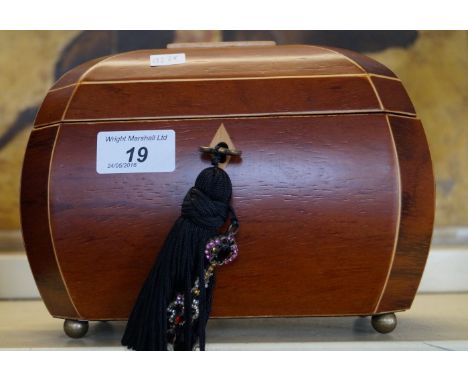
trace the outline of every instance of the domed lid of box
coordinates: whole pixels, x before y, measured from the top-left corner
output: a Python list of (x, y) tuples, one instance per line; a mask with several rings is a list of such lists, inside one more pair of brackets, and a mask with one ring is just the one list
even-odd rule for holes
[[(180, 44), (161, 50), (142, 50), (123, 53), (101, 58), (82, 64), (63, 75), (49, 91), (36, 117), (35, 127), (65, 122), (112, 120), (136, 120), (293, 115), (360, 113), (389, 113), (415, 116), (415, 110), (400, 80), (385, 66), (363, 55), (342, 49), (303, 45), (285, 45), (233, 43), (229, 46), (195, 46)], [(151, 66), (151, 56), (160, 57), (164, 55), (161, 62), (156, 58)]]

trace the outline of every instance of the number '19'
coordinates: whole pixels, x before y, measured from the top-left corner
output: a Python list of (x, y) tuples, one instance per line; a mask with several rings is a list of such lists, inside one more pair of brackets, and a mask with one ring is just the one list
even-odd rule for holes
[[(148, 155), (148, 149), (145, 147), (140, 147), (137, 152), (137, 156), (136, 160), (139, 162), (143, 162), (147, 159)], [(130, 155), (129, 156), (128, 162), (132, 162), (133, 160), (134, 155), (135, 151), (135, 147), (132, 147), (132, 148), (125, 152)]]

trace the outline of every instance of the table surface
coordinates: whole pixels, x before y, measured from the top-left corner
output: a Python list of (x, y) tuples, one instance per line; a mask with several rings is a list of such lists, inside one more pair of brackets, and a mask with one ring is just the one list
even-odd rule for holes
[[(418, 294), (410, 311), (397, 313), (398, 325), (394, 332), (387, 334), (376, 333), (371, 327), (370, 318), (349, 317), (225, 319), (210, 319), (207, 330), (207, 350), (468, 350), (468, 294)], [(21, 300), (11, 301), (0, 301), (0, 349), (39, 350), (43, 349), (72, 350), (123, 350), (120, 341), (126, 322), (90, 322), (89, 332), (83, 339), (70, 339), (62, 331), (63, 320), (51, 318), (41, 300)]]

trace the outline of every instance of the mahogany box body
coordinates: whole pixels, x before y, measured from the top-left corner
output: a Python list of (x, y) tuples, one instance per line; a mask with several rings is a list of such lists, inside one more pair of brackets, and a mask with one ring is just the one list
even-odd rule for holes
[[(429, 151), (423, 127), (401, 82), (389, 69), (369, 58), (351, 51), (315, 46), (279, 46), (256, 44), (226, 47), (175, 47), (165, 50), (134, 51), (94, 60), (69, 71), (50, 89), (38, 113), (25, 155), (21, 194), (22, 227), (29, 262), (43, 300), (53, 317), (82, 320), (125, 320), (171, 226), (180, 214), (181, 201), (200, 171), (211, 164), (198, 148), (223, 141), (243, 152), (240, 158), (232, 157), (225, 167), (233, 182), (233, 203), (242, 226), (237, 237), (241, 253), (235, 262), (218, 270), (212, 317), (373, 315), (410, 309), (424, 269), (432, 234), (434, 210), (434, 181)], [(96, 169), (98, 132), (169, 130), (175, 131), (175, 171), (161, 172), (99, 174)], [(185, 63), (150, 67), (150, 55), (185, 53)]]

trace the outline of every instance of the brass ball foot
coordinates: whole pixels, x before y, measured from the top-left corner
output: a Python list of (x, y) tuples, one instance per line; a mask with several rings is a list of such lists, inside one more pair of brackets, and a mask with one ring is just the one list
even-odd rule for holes
[(397, 319), (395, 314), (393, 313), (383, 313), (385, 314), (381, 314), (372, 316), (372, 320), (371, 320), (373, 328), (378, 332), (383, 334), (392, 332), (395, 328), (397, 325)]
[(63, 327), (64, 327), (64, 331), (66, 335), (72, 338), (80, 338), (86, 335), (87, 331), (88, 331), (89, 325), (88, 321), (82, 321), (69, 319), (65, 319)]

